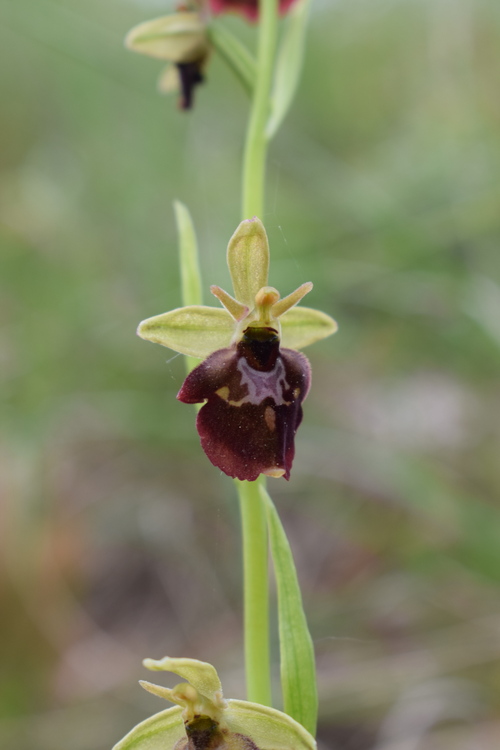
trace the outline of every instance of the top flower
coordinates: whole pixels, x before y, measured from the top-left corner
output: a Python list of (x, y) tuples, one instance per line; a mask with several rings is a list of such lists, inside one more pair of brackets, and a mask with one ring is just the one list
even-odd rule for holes
[(180, 92), (179, 105), (181, 109), (188, 109), (192, 107), (195, 87), (204, 81), (204, 71), (211, 49), (208, 37), (206, 22), (199, 11), (180, 10), (173, 14), (144, 22), (132, 28), (125, 37), (125, 44), (128, 49), (169, 63), (159, 78), (158, 87), (161, 93)]
[[(252, 21), (257, 21), (259, 13), (259, 0), (208, 0), (209, 7), (214, 14), (219, 14), (227, 12), (236, 12), (242, 14)], [(279, 12), (282, 14), (286, 13), (295, 0), (280, 0), (279, 5)]]
[(310, 368), (307, 358), (296, 350), (334, 333), (337, 328), (335, 321), (323, 312), (295, 305), (313, 288), (309, 281), (281, 300), (276, 289), (268, 286), (269, 249), (266, 231), (257, 217), (240, 223), (228, 245), (227, 260), (234, 287), (234, 297), (217, 286), (210, 287), (225, 309), (194, 305), (177, 309), (145, 320), (139, 325), (138, 336), (185, 354), (206, 359), (188, 375), (177, 397), (185, 403), (206, 402), (198, 414), (197, 425), (203, 449), (212, 463), (231, 477), (252, 481), (262, 474), (289, 479), (294, 453), (294, 437), (302, 418), (302, 404), (310, 388)]
[(116, 745), (112, 750), (316, 750), (316, 741), (303, 727), (289, 716), (272, 708), (241, 700), (227, 700), (223, 698), (221, 684), (215, 668), (208, 663), (186, 658), (165, 658), (160, 660), (145, 659), (143, 665), (152, 670), (173, 672), (187, 681), (171, 689), (145, 682), (140, 682), (146, 690), (177, 705), (153, 716), (139, 724)]

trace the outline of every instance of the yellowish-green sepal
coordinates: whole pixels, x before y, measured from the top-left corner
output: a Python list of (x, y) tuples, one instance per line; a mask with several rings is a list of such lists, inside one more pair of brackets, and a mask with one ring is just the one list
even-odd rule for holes
[(316, 743), (312, 735), (300, 724), (286, 714), (273, 708), (250, 702), (230, 699), (227, 703), (228, 707), (224, 714), (224, 720), (230, 730), (250, 737), (260, 750), (316, 750)]
[(148, 658), (143, 660), (144, 666), (153, 671), (166, 671), (174, 673), (188, 682), (200, 693), (208, 697), (212, 698), (221, 692), (222, 688), (221, 683), (216, 670), (211, 664), (197, 660), (186, 658), (177, 658), (165, 657), (160, 660), (155, 660)]
[(178, 742), (185, 736), (184, 723), (182, 717), (182, 710), (179, 706), (175, 706), (150, 717), (136, 726), (120, 741), (114, 746), (112, 750), (173, 750)]
[(231, 276), (236, 299), (251, 310), (254, 306), (256, 296), (260, 289), (267, 286), (269, 266), (269, 246), (266, 232), (260, 219), (254, 218), (241, 222), (229, 242), (227, 252), (227, 262)]
[(320, 311), (311, 308), (303, 307), (294, 307), (282, 315), (280, 319), (282, 335), (281, 342), (283, 347), (294, 349), (300, 349), (331, 335), (337, 331), (338, 327), (336, 322), (328, 315)]
[(192, 62), (201, 58), (207, 53), (208, 45), (205, 26), (199, 14), (194, 12), (180, 12), (141, 23), (130, 30), (125, 39), (125, 45), (128, 49), (159, 59), (166, 60), (176, 63)]
[(199, 305), (192, 305), (174, 310), (148, 319), (140, 323), (137, 332), (140, 337), (146, 340), (163, 345), (180, 353), (199, 358), (205, 358), (215, 351), (229, 346), (234, 328), (234, 321), (227, 311), (223, 309)]

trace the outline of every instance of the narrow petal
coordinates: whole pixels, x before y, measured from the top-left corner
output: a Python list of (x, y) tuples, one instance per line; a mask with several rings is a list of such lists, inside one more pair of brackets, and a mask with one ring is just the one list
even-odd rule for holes
[(202, 57), (206, 54), (208, 46), (205, 26), (197, 12), (183, 12), (162, 17), (141, 23), (130, 30), (125, 39), (125, 45), (128, 49), (159, 59), (166, 60), (176, 63), (192, 62)]
[(234, 319), (236, 322), (241, 320), (249, 313), (249, 308), (239, 302), (221, 288), (213, 284), (210, 288), (211, 293), (219, 300)]
[(137, 725), (120, 741), (114, 746), (112, 750), (173, 750), (178, 742), (185, 737), (184, 723), (182, 717), (182, 709), (176, 706), (156, 714)]
[(305, 307), (295, 307), (284, 313), (280, 320), (282, 331), (282, 346), (297, 349), (303, 348), (336, 332), (338, 328), (337, 324), (331, 317), (324, 313), (317, 310)]
[(228, 345), (231, 339), (234, 328), (234, 322), (229, 314), (225, 310), (206, 306), (187, 306), (150, 318), (140, 323), (137, 332), (141, 338), (166, 346), (180, 353), (200, 358), (206, 357), (215, 351)]
[(258, 704), (245, 701), (230, 699), (228, 703), (228, 708), (224, 715), (224, 719), (231, 731), (248, 735), (260, 750), (316, 750), (316, 743), (314, 739), (304, 727), (287, 715), (275, 709)]
[(157, 685), (144, 680), (139, 680), (139, 683), (143, 689), (144, 689), (148, 692), (172, 703), (176, 703), (174, 696), (173, 690), (169, 688), (162, 686)]
[(179, 71), (176, 65), (169, 63), (162, 71), (158, 79), (157, 86), (159, 93), (164, 94), (178, 93), (180, 90), (180, 80)]
[(293, 292), (277, 302), (272, 306), (271, 311), (272, 315), (277, 318), (299, 303), (303, 298), (307, 294), (312, 290), (313, 286), (312, 282), (306, 282)]
[(269, 248), (267, 236), (262, 223), (258, 217), (241, 222), (229, 242), (227, 253), (227, 261), (233, 284), (235, 296), (237, 300), (252, 310), (254, 306), (255, 296), (261, 288), (267, 286), (269, 265)]

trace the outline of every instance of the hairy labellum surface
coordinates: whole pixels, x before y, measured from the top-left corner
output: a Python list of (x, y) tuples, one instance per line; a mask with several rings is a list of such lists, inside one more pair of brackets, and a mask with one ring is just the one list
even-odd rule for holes
[(273, 328), (248, 327), (238, 344), (215, 352), (190, 373), (177, 396), (184, 403), (206, 402), (198, 414), (197, 425), (203, 449), (211, 462), (229, 476), (243, 480), (254, 481), (261, 473), (289, 479), (294, 453), (294, 437), (302, 418), (301, 404), (308, 392), (310, 384), (310, 367), (306, 356), (294, 350), (280, 348), (278, 335)]

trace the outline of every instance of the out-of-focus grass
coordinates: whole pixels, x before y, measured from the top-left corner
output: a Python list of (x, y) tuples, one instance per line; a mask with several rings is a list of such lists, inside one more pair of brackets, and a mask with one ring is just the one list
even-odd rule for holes
[[(271, 282), (285, 294), (307, 279), (316, 282), (310, 302), (336, 316), (341, 328), (335, 338), (309, 350), (315, 375), (290, 484), (273, 482), (271, 488), (292, 540), (319, 660), (322, 748), (401, 750), (412, 737), (422, 750), (496, 747), (500, 717), (499, 372), (500, 358), (500, 109), (498, 96), (500, 10), (495, 0), (343, 0), (318, 3), (313, 14), (306, 68), (296, 105), (271, 151), (266, 217), (273, 255)], [(192, 114), (181, 113), (153, 90), (159, 65), (124, 51), (121, 39), (131, 24), (164, 12), (161, 3), (84, 0), (2, 0), (0, 25), (1, 139), (0, 165), (2, 466), (0, 743), (20, 750), (99, 750), (110, 746), (131, 724), (162, 706), (136, 688), (142, 656), (189, 655), (212, 661), (221, 670), (227, 694), (243, 696), (238, 515), (231, 484), (209, 465), (198, 447), (192, 411), (174, 400), (184, 374), (181, 358), (134, 338), (138, 320), (180, 304), (172, 199), (186, 201), (196, 221), (206, 282), (229, 285), (223, 250), (239, 218), (240, 161), (247, 102), (221, 63), (214, 57)], [(227, 19), (237, 32), (243, 22)]]

